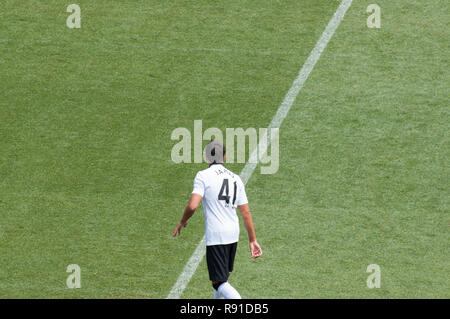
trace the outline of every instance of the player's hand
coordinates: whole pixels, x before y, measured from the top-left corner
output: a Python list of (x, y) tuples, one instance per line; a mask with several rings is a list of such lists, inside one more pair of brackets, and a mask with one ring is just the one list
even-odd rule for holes
[(173, 237), (177, 237), (176, 236), (181, 234), (181, 229), (182, 227), (186, 227), (187, 226), (187, 222), (180, 222), (176, 227), (172, 235)]
[(257, 258), (261, 256), (262, 254), (262, 250), (260, 246), (257, 242), (256, 240), (252, 242), (251, 241), (249, 245), (250, 247), (251, 257), (253, 258)]

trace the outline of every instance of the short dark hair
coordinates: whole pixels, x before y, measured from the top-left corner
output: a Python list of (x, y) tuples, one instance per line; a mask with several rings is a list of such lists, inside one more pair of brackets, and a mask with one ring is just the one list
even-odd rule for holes
[(224, 145), (222, 143), (215, 140), (211, 140), (206, 147), (205, 155), (207, 162), (211, 163), (223, 163), (223, 159), (226, 153), (226, 149)]

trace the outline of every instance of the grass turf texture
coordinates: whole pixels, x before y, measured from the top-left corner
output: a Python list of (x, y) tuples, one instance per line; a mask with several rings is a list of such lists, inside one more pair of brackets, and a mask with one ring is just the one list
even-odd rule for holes
[[(193, 128), (194, 119), (203, 119), (203, 127), (266, 127), (305, 60), (337, 7), (338, 1), (203, 1), (160, 2), (150, 1), (78, 1), (82, 11), (82, 29), (71, 30), (66, 27), (66, 5), (58, 1), (3, 1), (0, 14), (0, 298), (69, 298), (165, 298), (203, 234), (203, 213), (199, 210), (177, 240), (169, 235), (179, 220), (196, 172), (205, 166), (201, 164), (175, 164), (170, 160), (172, 130), (178, 127)], [(340, 297), (361, 298), (450, 297), (449, 293), (448, 106), (448, 12), (445, 1), (376, 2), (382, 9), (382, 29), (367, 29), (366, 22), (368, 1), (355, 1), (312, 73), (280, 130), (280, 169), (276, 175), (260, 175), (258, 167), (246, 187), (263, 253), (261, 260), (250, 260), (243, 226), (235, 268), (230, 280), (244, 298), (293, 298)], [(212, 298), (212, 290), (203, 260), (182, 298)], [(66, 266), (73, 263), (81, 266), (82, 289), (66, 289)], [(381, 266), (381, 289), (367, 289), (365, 268), (373, 262)], [(242, 163), (228, 166), (237, 173), (242, 169)]]

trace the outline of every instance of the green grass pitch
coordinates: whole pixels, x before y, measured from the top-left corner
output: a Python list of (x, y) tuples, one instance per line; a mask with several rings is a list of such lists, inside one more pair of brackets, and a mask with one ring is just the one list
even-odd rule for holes
[[(190, 1), (117, 0), (29, 1), (3, 0), (0, 7), (0, 298), (166, 298), (204, 233), (203, 214), (200, 208), (178, 239), (170, 237), (192, 189), (193, 177), (206, 164), (176, 164), (171, 161), (171, 132), (178, 127), (193, 129), (194, 120), (203, 119), (203, 127), (233, 128), (266, 127), (340, 2), (334, 0)], [(324, 52), (280, 129), (280, 168), (275, 175), (261, 175), (257, 167), (246, 187), (263, 256), (252, 261), (243, 225), (234, 271), (229, 280), (245, 298), (450, 298), (449, 177), (449, 12), (447, 0), (418, 1), (355, 0)], [(181, 297), (185, 298), (213, 298), (204, 259)], [(77, 263), (81, 268), (81, 289), (70, 289), (66, 285), (66, 266)], [(366, 27), (366, 7), (373, 2), (381, 7), (381, 29)], [(81, 6), (81, 29), (68, 29), (66, 7), (74, 2)], [(368, 289), (366, 268), (370, 263), (381, 266), (381, 288)], [(244, 164), (229, 164), (230, 169), (239, 173)]]

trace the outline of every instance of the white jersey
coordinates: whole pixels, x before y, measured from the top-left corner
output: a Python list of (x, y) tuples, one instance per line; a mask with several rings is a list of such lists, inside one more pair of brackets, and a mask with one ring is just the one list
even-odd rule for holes
[(228, 244), (237, 242), (239, 238), (239, 222), (235, 207), (248, 203), (243, 182), (240, 177), (227, 169), (221, 164), (212, 164), (209, 168), (198, 172), (194, 180), (194, 188), (192, 193), (201, 195), (205, 218), (206, 246)]

